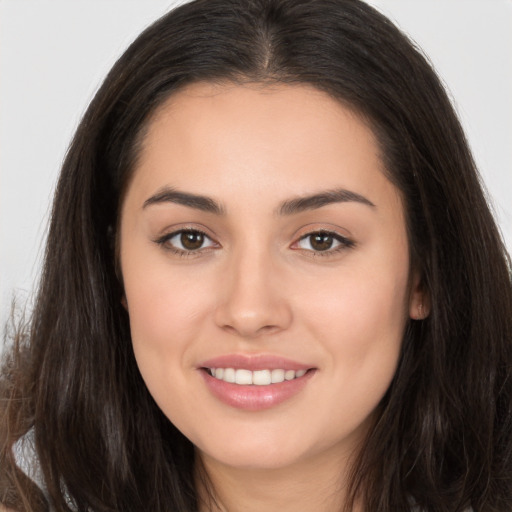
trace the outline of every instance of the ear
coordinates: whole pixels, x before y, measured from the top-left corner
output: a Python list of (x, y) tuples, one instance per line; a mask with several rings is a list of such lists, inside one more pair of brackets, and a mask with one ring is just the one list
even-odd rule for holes
[(126, 296), (123, 292), (122, 298), (121, 296), (121, 301), (120, 301), (123, 306), (127, 312), (128, 310), (128, 306)]
[(411, 284), (409, 302), (409, 315), (412, 320), (422, 320), (427, 318), (430, 313), (431, 305), (430, 296), (425, 287), (419, 271), (414, 271), (411, 280)]

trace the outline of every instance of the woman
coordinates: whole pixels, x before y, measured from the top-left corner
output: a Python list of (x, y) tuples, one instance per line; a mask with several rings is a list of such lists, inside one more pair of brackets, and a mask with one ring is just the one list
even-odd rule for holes
[(56, 193), (42, 282), (28, 335), (20, 334), (12, 360), (4, 372), (2, 452), (2, 502), (19, 510), (231, 510), (508, 511), (512, 504), (512, 346), (512, 288), (507, 256), (479, 184), (477, 172), (453, 109), (429, 64), (390, 22), (363, 2), (338, 0), (198, 0), (174, 10), (145, 31), (117, 62), (88, 109), (68, 152)]

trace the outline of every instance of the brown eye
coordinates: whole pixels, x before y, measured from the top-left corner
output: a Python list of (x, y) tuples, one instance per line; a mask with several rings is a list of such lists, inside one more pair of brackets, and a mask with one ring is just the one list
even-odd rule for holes
[(184, 249), (189, 250), (196, 250), (202, 247), (205, 237), (203, 233), (196, 231), (183, 231), (180, 236), (180, 242)]
[(317, 251), (324, 251), (330, 249), (333, 245), (334, 241), (334, 237), (332, 235), (325, 233), (317, 233), (310, 235), (310, 244), (312, 248)]
[(313, 253), (326, 253), (326, 255), (335, 253), (340, 250), (351, 248), (356, 244), (353, 241), (334, 232), (322, 231), (310, 233), (302, 237), (296, 244), (296, 248), (297, 248), (309, 251)]
[(155, 241), (164, 248), (182, 254), (191, 253), (195, 252), (200, 253), (202, 250), (211, 248), (217, 245), (213, 240), (204, 233), (198, 230), (188, 229), (184, 229), (166, 235)]

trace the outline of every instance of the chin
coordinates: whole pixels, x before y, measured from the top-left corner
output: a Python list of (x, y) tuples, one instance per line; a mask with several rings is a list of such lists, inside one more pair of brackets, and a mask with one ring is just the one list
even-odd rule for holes
[(272, 450), (267, 447), (264, 449), (255, 449), (235, 450), (231, 449), (208, 452), (200, 452), (201, 456), (226, 466), (243, 470), (266, 470), (281, 469), (292, 466), (300, 460), (297, 453), (290, 453), (277, 450)]

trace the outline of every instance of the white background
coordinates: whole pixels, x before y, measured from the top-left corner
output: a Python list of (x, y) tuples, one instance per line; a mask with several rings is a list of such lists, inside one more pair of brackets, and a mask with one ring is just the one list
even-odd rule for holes
[[(178, 2), (169, 0), (0, 0), (0, 328), (4, 326), (9, 316), (11, 300), (16, 295), (20, 306), (30, 300), (39, 272), (52, 193), (66, 148), (82, 114), (104, 76), (116, 59), (141, 30)], [(373, 0), (369, 1), (391, 18), (423, 48), (443, 79), (454, 101), (493, 203), (509, 252), (512, 246), (512, 0)]]

